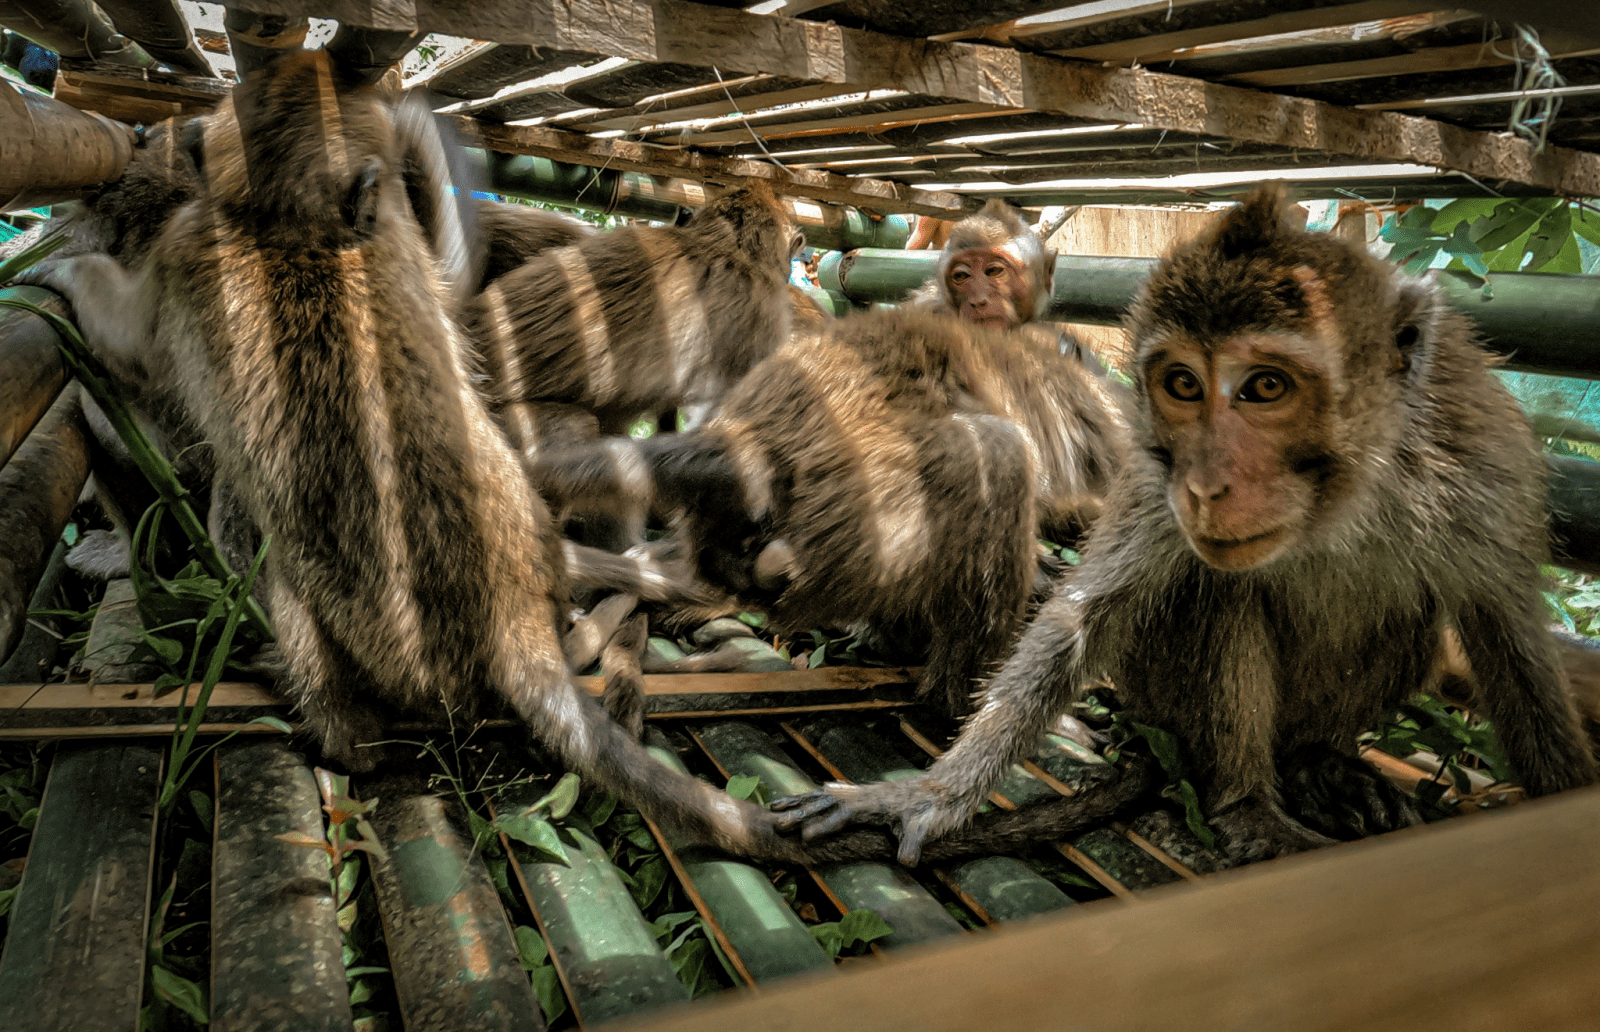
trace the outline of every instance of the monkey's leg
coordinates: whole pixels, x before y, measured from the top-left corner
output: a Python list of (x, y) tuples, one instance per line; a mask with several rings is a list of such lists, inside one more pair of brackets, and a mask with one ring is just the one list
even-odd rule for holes
[(1497, 738), (1530, 794), (1543, 795), (1596, 782), (1596, 760), (1583, 732), (1573, 700), (1564, 687), (1551, 636), (1544, 626), (1540, 601), (1528, 591), (1524, 596), (1466, 605), (1455, 615), (1461, 641), (1477, 680), (1482, 708), (1494, 727)]
[(1280, 762), (1280, 786), (1284, 809), (1306, 827), (1331, 838), (1349, 840), (1420, 824), (1423, 818), (1414, 801), (1364, 761), (1325, 744), (1302, 746)]
[(635, 741), (643, 737), (645, 700), (641, 661), (647, 641), (648, 619), (644, 613), (637, 613), (624, 622), (611, 637), (601, 654), (601, 665), (605, 678), (602, 705)]
[(562, 648), (569, 666), (576, 672), (587, 668), (602, 654), (607, 642), (611, 640), (638, 604), (638, 598), (630, 594), (614, 594), (603, 599), (592, 607), (588, 613), (578, 619), (563, 638)]
[(970, 817), (1019, 756), (1032, 747), (1055, 716), (1066, 709), (1081, 677), (1077, 635), (1082, 623), (1082, 601), (1071, 591), (1062, 592), (1050, 601), (1024, 635), (1010, 659), (987, 687), (982, 706), (968, 721), (950, 750), (921, 775), (903, 780), (865, 785), (830, 783), (818, 792), (777, 800), (772, 804), (780, 831), (800, 826), (805, 840), (827, 835), (853, 821), (891, 825), (898, 830), (900, 862), (915, 866), (925, 842), (951, 833)]
[(1235, 863), (1249, 863), (1272, 859), (1334, 844), (1338, 841), (1302, 825), (1273, 802), (1250, 795), (1207, 821), (1219, 834), (1221, 850)]
[(571, 542), (563, 542), (569, 584), (574, 588), (597, 589), (626, 592), (648, 601), (701, 602), (707, 597), (703, 587), (696, 583), (686, 564), (662, 557), (673, 545), (662, 548), (649, 545), (638, 546), (621, 555)]
[(144, 382), (150, 322), (149, 300), (141, 289), (141, 278), (127, 271), (111, 257), (101, 254), (88, 254), (66, 259), (44, 262), (24, 272), (15, 282), (54, 290), (71, 305), (73, 320), (86, 343), (117, 379), (136, 384)]

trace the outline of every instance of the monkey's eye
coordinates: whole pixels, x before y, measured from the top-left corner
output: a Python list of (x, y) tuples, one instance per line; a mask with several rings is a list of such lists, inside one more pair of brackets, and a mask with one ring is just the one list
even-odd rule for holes
[(1178, 400), (1188, 402), (1200, 400), (1203, 394), (1203, 388), (1197, 377), (1188, 369), (1178, 368), (1168, 373), (1163, 382), (1163, 388), (1169, 395)]
[(1290, 389), (1291, 383), (1287, 376), (1275, 371), (1263, 371), (1251, 376), (1240, 389), (1237, 396), (1240, 401), (1256, 403), (1263, 403), (1275, 401), (1283, 397)]
[(1006, 275), (1007, 270), (1005, 266), (997, 263), (986, 266), (985, 273), (989, 278), (1000, 278)]
[(950, 272), (949, 277), (951, 282), (957, 284), (962, 283), (971, 278), (970, 272), (964, 267), (957, 267)]

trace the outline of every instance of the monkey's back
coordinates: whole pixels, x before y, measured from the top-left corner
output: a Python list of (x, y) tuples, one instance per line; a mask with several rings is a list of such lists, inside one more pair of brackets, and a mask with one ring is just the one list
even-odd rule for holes
[(600, 414), (604, 423), (711, 399), (782, 343), (789, 327), (789, 301), (781, 276), (740, 253), (726, 226), (715, 221), (679, 228), (632, 227), (607, 231), (537, 256), (492, 283), (466, 320), (487, 371), (496, 403), (557, 402), (581, 405)]

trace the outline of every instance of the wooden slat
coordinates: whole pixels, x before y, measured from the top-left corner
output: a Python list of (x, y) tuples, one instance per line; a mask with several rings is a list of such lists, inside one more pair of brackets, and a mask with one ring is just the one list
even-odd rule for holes
[(281, 841), (277, 836), (298, 832), (321, 840), (324, 827), (318, 788), (303, 758), (277, 741), (226, 744), (216, 755), (216, 815), (212, 889), (212, 997), (210, 1029), (220, 1032), (347, 1032), (353, 1023), (326, 856), (319, 851)]
[(991, 104), (973, 103), (938, 103), (832, 116), (825, 109), (806, 113), (814, 116), (788, 121), (735, 118), (736, 128), (680, 131), (667, 130), (659, 138), (679, 145), (713, 147), (751, 144), (756, 139), (786, 139), (893, 128), (908, 125), (935, 122), (952, 122), (967, 118), (990, 115), (1006, 111)]
[(76, 389), (62, 392), (0, 472), (0, 659), (7, 658), (19, 640), (25, 626), (28, 603), (89, 473), (88, 444)]
[(1180, 31), (1154, 34), (1112, 43), (1052, 51), (1057, 54), (1082, 60), (1130, 63), (1137, 60), (1149, 63), (1173, 59), (1181, 49), (1228, 41), (1307, 31), (1374, 20), (1397, 18), (1436, 11), (1449, 5), (1439, 0), (1367, 0), (1363, 2), (1276, 13), (1264, 18), (1207, 25)]
[(137, 1027), (142, 990), (154, 847), (155, 801), (161, 778), (163, 749), (156, 744), (121, 744), (63, 746), (52, 766), (0, 963), (0, 1027), (10, 1032), (130, 1032)]
[(897, 183), (847, 177), (812, 170), (785, 170), (765, 161), (705, 156), (680, 149), (617, 139), (593, 139), (583, 134), (542, 127), (489, 125), (462, 118), (458, 122), (465, 133), (479, 135), (484, 146), (503, 153), (541, 155), (558, 161), (657, 175), (723, 183), (763, 178), (779, 193), (833, 203), (846, 204), (888, 213), (901, 212), (956, 218), (981, 206), (981, 202), (950, 193), (920, 190)]
[[(1326, 63), (1239, 73), (1225, 77), (1227, 81), (1267, 88), (1276, 88), (1389, 76), (1455, 71), (1512, 65), (1516, 60), (1509, 39), (1455, 46), (1424, 49), (1405, 54), (1362, 60)], [(1557, 58), (1585, 56), (1600, 50), (1587, 50), (1581, 52), (1552, 55)]]
[[(554, 122), (559, 127), (591, 131), (621, 130), (633, 132), (664, 122), (718, 117), (738, 111), (747, 111), (784, 104), (793, 104), (823, 99), (833, 96), (848, 95), (851, 91), (836, 84), (812, 83), (764, 92), (743, 92), (731, 90), (732, 100), (722, 95), (722, 86), (708, 87), (686, 99), (695, 102), (678, 104), (666, 101), (574, 117), (569, 124), (558, 118)], [(757, 78), (766, 82), (789, 82), (762, 76)]]
[(1142, 908), (1080, 908), (1018, 928), (997, 930), (956, 950), (931, 950), (845, 971), (822, 993), (805, 984), (686, 1011), (651, 1025), (658, 1032), (717, 1032), (755, 1027), (778, 1032), (847, 1027), (933, 1032), (988, 1027), (1057, 1027), (1067, 1007), (1074, 1025), (1106, 1032), (1142, 1032), (1149, 1029), (1280, 1029), (1379, 1032), (1418, 1027), (1477, 1032), (1518, 1028), (1589, 1030), (1599, 1009), (1600, 887), (1593, 860), (1600, 849), (1600, 789), (1589, 789), (1470, 821), (1451, 821), (1154, 891)]
[[(1420, 163), (1464, 171), (1480, 178), (1507, 179), (1576, 195), (1600, 195), (1600, 156), (1551, 146), (1536, 154), (1528, 142), (1389, 113), (1349, 111), (1314, 101), (1262, 93), (1138, 69), (1105, 68), (997, 47), (915, 40), (793, 19), (767, 17), (677, 0), (538, 0), (460, 5), (438, 2), (418, 4), (408, 21), (453, 34), (606, 53), (629, 60), (719, 68), (725, 76), (764, 74), (921, 94), (955, 102), (969, 102), (1115, 122), (1126, 122), (1378, 160)], [(363, 0), (330, 0), (316, 4), (261, 0), (263, 6), (360, 21), (383, 20), (394, 11), (377, 12)], [(567, 160), (607, 159), (577, 149)]]

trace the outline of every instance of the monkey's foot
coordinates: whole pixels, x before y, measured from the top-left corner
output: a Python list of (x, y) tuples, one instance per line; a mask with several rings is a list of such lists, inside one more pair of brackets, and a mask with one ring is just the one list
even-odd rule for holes
[(1286, 811), (1311, 830), (1336, 839), (1350, 840), (1421, 824), (1423, 819), (1416, 802), (1362, 760), (1326, 746), (1308, 746), (1297, 751), (1282, 764), (1281, 787)]
[(72, 317), (84, 339), (92, 346), (103, 342), (119, 340), (127, 328), (121, 325), (126, 316), (121, 300), (131, 277), (115, 260), (104, 254), (86, 254), (74, 257), (42, 262), (23, 272), (13, 282), (17, 284), (42, 287), (60, 294), (71, 307)]
[(897, 781), (862, 785), (830, 783), (817, 792), (775, 800), (771, 805), (779, 831), (791, 831), (798, 827), (804, 842), (827, 836), (852, 823), (891, 826), (898, 839), (897, 860), (906, 866), (916, 866), (925, 842), (945, 834), (963, 823), (973, 808), (963, 806), (949, 789), (924, 775)]
[(1321, 834), (1301, 824), (1272, 802), (1249, 797), (1207, 821), (1218, 833), (1219, 845), (1226, 856), (1235, 863), (1250, 863), (1289, 855), (1334, 844), (1337, 840)]

